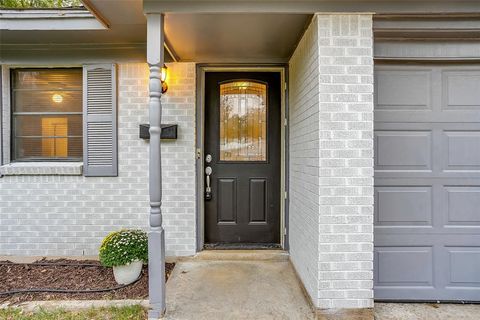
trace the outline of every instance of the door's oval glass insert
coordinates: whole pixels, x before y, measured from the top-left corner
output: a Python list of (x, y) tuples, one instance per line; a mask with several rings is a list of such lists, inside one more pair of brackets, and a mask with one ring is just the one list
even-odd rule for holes
[(267, 116), (267, 84), (244, 80), (220, 84), (220, 161), (267, 161), (267, 142), (266, 138)]

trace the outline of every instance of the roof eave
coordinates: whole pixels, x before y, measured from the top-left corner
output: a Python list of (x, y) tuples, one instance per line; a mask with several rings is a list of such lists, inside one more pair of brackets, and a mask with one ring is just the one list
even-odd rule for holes
[(66, 31), (77, 30), (104, 30), (108, 28), (97, 19), (92, 13), (85, 9), (26, 9), (20, 10), (4, 9), (0, 9), (0, 30), (22, 31), (29, 30), (62, 30)]

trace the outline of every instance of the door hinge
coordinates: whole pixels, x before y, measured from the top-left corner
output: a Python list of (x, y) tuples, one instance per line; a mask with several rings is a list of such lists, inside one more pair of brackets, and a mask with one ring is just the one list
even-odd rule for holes
[(287, 228), (284, 228), (284, 234), (286, 237), (287, 233)]
[(288, 86), (287, 82), (284, 82), (284, 90), (286, 91), (288, 87)]
[(287, 199), (288, 197), (288, 193), (286, 190), (284, 193), (284, 199)]
[(284, 120), (284, 126), (286, 127), (288, 125), (288, 121), (286, 117)]

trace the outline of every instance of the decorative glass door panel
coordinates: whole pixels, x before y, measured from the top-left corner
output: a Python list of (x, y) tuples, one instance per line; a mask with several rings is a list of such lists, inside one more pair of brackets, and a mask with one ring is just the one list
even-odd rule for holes
[(267, 85), (263, 83), (241, 80), (243, 81), (234, 81), (220, 84), (220, 157), (220, 161), (267, 161), (267, 155)]

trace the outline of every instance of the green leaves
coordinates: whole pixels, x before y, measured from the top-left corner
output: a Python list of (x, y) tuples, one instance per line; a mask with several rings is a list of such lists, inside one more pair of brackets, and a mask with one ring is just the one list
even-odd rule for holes
[(122, 229), (122, 230), (110, 233), (103, 239), (99, 252), (100, 263), (105, 266), (109, 267), (125, 265), (137, 260), (147, 263), (148, 259), (148, 238), (145, 231), (137, 229)]
[(24, 8), (22, 9), (29, 8), (55, 8), (74, 7), (78, 7), (83, 6), (80, 0), (0, 0), (0, 8)]

